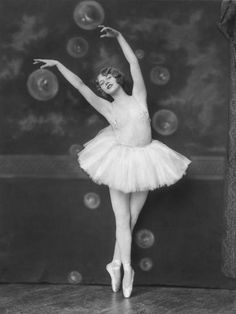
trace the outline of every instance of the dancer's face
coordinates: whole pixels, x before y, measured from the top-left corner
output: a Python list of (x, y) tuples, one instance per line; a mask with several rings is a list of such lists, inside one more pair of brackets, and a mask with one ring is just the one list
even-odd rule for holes
[(120, 88), (120, 86), (117, 82), (115, 77), (110, 74), (109, 74), (106, 76), (99, 74), (97, 79), (98, 79), (99, 84), (102, 90), (107, 94), (111, 95), (115, 92)]

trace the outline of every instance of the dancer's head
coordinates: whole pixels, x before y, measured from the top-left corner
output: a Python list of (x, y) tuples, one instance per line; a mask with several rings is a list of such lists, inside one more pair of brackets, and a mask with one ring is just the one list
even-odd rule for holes
[(112, 96), (115, 92), (116, 93), (119, 88), (124, 88), (124, 74), (120, 71), (117, 69), (113, 67), (105, 67), (103, 68), (102, 68), (97, 76), (96, 81), (96, 85), (98, 89), (104, 96), (108, 95)]

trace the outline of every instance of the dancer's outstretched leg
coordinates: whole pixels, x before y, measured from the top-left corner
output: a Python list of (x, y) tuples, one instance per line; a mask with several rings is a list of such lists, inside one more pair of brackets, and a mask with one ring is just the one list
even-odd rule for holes
[[(134, 192), (130, 193), (130, 203), (129, 208), (130, 206), (131, 222), (130, 220), (131, 234), (132, 232), (138, 219), (140, 213), (144, 205), (147, 198), (148, 194), (149, 191), (142, 191), (138, 192)], [(113, 259), (114, 260), (118, 261), (122, 259), (121, 258), (118, 243), (116, 239), (114, 250)]]
[(146, 201), (149, 191), (140, 191), (136, 192), (132, 192), (130, 196), (130, 204), (131, 222), (131, 230), (133, 231), (134, 228), (138, 219), (140, 213)]

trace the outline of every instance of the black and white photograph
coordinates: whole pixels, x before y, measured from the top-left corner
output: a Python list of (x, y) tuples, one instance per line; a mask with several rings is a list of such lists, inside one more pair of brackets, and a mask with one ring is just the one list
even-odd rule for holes
[(236, 0), (0, 0), (0, 241), (0, 314), (236, 314)]

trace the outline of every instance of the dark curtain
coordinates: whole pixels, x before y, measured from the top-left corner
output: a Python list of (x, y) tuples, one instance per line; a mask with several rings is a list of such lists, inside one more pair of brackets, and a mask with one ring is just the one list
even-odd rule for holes
[(229, 122), (228, 145), (228, 152), (226, 170), (225, 209), (225, 233), (223, 241), (223, 271), (226, 276), (236, 278), (236, 206), (236, 87), (236, 16), (236, 1), (232, 0), (223, 0), (221, 6), (221, 15), (219, 25), (220, 29), (229, 41), (231, 49), (231, 98), (229, 112)]

